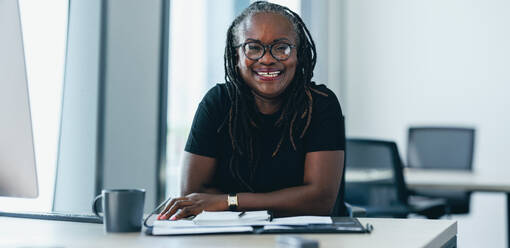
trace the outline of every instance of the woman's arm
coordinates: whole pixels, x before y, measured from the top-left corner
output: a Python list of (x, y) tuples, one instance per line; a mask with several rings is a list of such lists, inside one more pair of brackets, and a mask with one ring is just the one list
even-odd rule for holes
[(226, 195), (218, 189), (210, 187), (216, 166), (216, 158), (194, 154), (189, 152), (184, 152), (182, 165), (183, 164), (181, 179), (181, 197), (173, 198), (165, 207), (163, 211), (158, 215), (158, 219), (168, 219), (174, 215), (179, 210), (185, 210), (180, 213), (189, 213), (185, 217), (197, 214), (204, 210), (215, 211), (219, 211), (226, 210), (228, 207)]
[[(277, 216), (298, 215), (329, 215), (336, 200), (343, 169), (344, 151), (320, 151), (307, 153), (305, 158), (304, 175), (304, 182), (303, 186), (292, 187), (268, 193), (238, 193), (238, 210), (272, 210)], [(227, 195), (207, 187), (211, 180), (215, 169), (216, 159), (187, 153), (183, 174), (182, 193), (186, 196), (173, 199), (160, 214), (159, 219), (168, 219), (176, 213), (174, 220), (197, 214), (204, 210), (215, 211), (228, 210), (227, 201)]]
[(242, 193), (238, 194), (239, 210), (250, 210), (265, 209), (272, 210), (277, 216), (300, 215), (329, 215), (336, 201), (343, 170), (344, 151), (320, 151), (307, 153), (305, 158), (304, 175), (304, 183), (302, 186), (292, 187), (268, 193)]
[(212, 180), (216, 166), (216, 159), (211, 157), (203, 156), (187, 152), (184, 152), (183, 161), (183, 165), (181, 179), (181, 196), (185, 196), (194, 193), (201, 193), (222, 194), (219, 190), (211, 187), (210, 184)]

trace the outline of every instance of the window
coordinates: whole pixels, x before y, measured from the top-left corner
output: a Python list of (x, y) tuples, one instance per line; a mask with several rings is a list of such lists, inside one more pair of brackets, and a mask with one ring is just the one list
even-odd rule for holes
[(201, 0), (197, 1), (171, 1), (170, 14), (170, 50), (169, 67), (168, 117), (167, 164), (167, 196), (180, 196), (180, 163), (184, 148), (195, 112), (200, 101), (208, 89), (216, 83), (223, 82), (223, 54), (225, 35), (233, 15), (234, 0), (228, 0), (214, 1)]
[(35, 199), (21, 199), (0, 197), (1, 210), (14, 211), (50, 211), (52, 205), (55, 177), (60, 118), (61, 94), (64, 70), (67, 24), (68, 0), (19, 0), (24, 44), (33, 126), (39, 188), (39, 197)]

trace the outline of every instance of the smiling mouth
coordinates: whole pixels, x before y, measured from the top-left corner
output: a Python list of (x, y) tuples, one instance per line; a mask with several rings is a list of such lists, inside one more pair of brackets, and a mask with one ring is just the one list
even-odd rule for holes
[(273, 79), (281, 75), (282, 71), (275, 71), (265, 72), (257, 71), (259, 72), (254, 72), (263, 79), (268, 80)]

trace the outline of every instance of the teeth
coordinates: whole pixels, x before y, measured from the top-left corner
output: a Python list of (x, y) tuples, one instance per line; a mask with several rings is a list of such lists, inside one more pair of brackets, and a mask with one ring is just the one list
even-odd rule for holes
[(282, 71), (274, 71), (270, 72), (257, 72), (258, 75), (266, 77), (274, 77), (278, 76), (281, 72)]

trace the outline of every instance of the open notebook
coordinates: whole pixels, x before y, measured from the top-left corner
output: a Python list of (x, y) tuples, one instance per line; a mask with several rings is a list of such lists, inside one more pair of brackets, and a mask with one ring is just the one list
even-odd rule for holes
[(201, 234), (249, 233), (304, 233), (308, 232), (319, 233), (331, 233), (348, 232), (353, 233), (357, 232), (361, 233), (371, 231), (362, 226), (357, 219), (351, 218), (334, 218), (340, 221), (333, 222), (332, 217), (318, 216), (302, 216), (278, 218), (272, 219), (270, 215), (267, 211), (260, 211), (238, 212), (225, 211), (213, 212), (204, 211), (193, 219), (189, 220), (180, 220), (176, 221), (162, 220), (155, 221), (153, 227), (147, 229), (146, 233), (150, 235), (178, 235)]
[(218, 211), (214, 212), (210, 211), (204, 211), (198, 215), (192, 220), (194, 224), (202, 226), (234, 226), (239, 225), (243, 226), (264, 225), (271, 221), (271, 216), (268, 211), (250, 211), (244, 212), (222, 211)]

